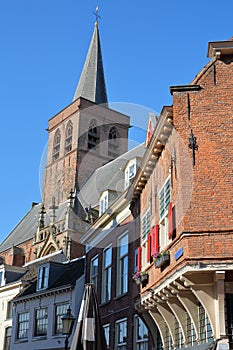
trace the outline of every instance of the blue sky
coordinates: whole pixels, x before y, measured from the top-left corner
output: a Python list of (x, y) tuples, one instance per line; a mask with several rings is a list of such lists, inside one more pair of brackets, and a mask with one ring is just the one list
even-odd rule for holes
[[(226, 0), (222, 3), (216, 0), (176, 1), (98, 0), (6, 0), (0, 0), (0, 65), (1, 155), (2, 162), (0, 177), (1, 209), (0, 242), (5, 237), (30, 208), (32, 202), (41, 200), (39, 180), (40, 162), (47, 139), (46, 129), (48, 120), (67, 105), (71, 103), (91, 38), (95, 19), (93, 13), (98, 4), (101, 18), (99, 24), (109, 101), (144, 107), (146, 111), (151, 110), (159, 113), (164, 105), (169, 105), (173, 102), (168, 88), (172, 85), (188, 84), (209, 60), (206, 56), (208, 41), (226, 40), (233, 36), (232, 20), (233, 0)], [(138, 116), (132, 118), (132, 124), (142, 129), (146, 128), (147, 118)]]

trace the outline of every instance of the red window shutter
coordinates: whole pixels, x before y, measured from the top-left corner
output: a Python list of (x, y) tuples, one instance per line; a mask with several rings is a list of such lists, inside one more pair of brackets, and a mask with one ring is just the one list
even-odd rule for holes
[(174, 230), (173, 225), (173, 213), (172, 202), (170, 202), (168, 209), (168, 238), (171, 239), (173, 235)]
[(138, 247), (138, 257), (137, 264), (138, 272), (142, 271), (141, 270), (141, 254), (142, 248), (140, 247)]
[(159, 225), (157, 225), (152, 228), (151, 237), (151, 255), (153, 255), (159, 252)]
[(151, 233), (149, 233), (147, 239), (147, 261), (150, 262), (151, 256)]

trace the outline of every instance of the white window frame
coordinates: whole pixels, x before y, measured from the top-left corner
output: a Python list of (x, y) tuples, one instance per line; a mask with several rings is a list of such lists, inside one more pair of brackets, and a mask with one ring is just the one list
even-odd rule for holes
[(125, 188), (129, 187), (130, 184), (133, 178), (135, 177), (136, 173), (136, 159), (131, 159), (128, 163), (125, 169)]
[[(171, 197), (171, 182), (170, 175), (165, 181), (160, 191), (159, 192), (159, 203), (160, 221), (161, 221), (166, 217), (168, 213), (168, 209)], [(169, 188), (169, 192), (168, 190)]]
[[(108, 245), (103, 251), (103, 256), (102, 281), (102, 301), (103, 303), (107, 302), (111, 300), (111, 292), (112, 266), (112, 245)], [(110, 249), (111, 251), (111, 261), (110, 263), (106, 265), (105, 263), (106, 259), (106, 252)], [(109, 293), (107, 293), (107, 288), (108, 290)]]
[[(35, 308), (34, 315), (34, 337), (47, 337), (48, 331), (48, 306), (42, 306), (44, 307)], [(43, 316), (45, 317), (38, 317), (37, 312), (38, 312), (43, 310), (45, 310), (45, 314)], [(42, 328), (45, 330), (44, 333), (41, 333), (38, 331), (39, 327), (38, 327), (40, 323), (43, 323), (42, 324)], [(40, 319), (42, 321), (40, 322), (39, 321)]]
[[(23, 341), (28, 339), (29, 325), (29, 312), (28, 310), (26, 311), (18, 312), (17, 317), (17, 326), (16, 339), (20, 341)], [(20, 316), (22, 315), (26, 315), (27, 317), (23, 320), (20, 321)], [(22, 333), (23, 331), (25, 335), (20, 336), (21, 331)], [(22, 325), (24, 325), (26, 326), (22, 328)]]
[[(67, 302), (58, 303), (54, 305), (54, 335), (57, 335), (62, 334), (62, 327), (60, 327), (60, 332), (59, 329), (59, 323), (61, 326), (61, 317), (67, 313), (67, 309), (69, 308), (70, 304), (70, 303), (66, 301)], [(60, 312), (58, 315), (57, 311), (58, 307), (62, 307), (64, 309), (62, 315)]]
[(106, 343), (108, 349), (110, 345), (110, 325), (109, 323), (104, 325), (103, 326), (104, 332)]
[[(116, 350), (125, 350), (127, 346), (127, 342), (128, 326), (127, 318), (122, 318), (124, 319), (117, 320), (115, 324), (115, 340)], [(119, 328), (120, 324), (126, 324), (126, 333), (123, 334), (123, 340), (125, 340), (126, 341), (121, 342), (119, 337), (120, 329)]]
[(168, 208), (170, 203), (171, 197), (171, 181), (170, 176), (168, 176), (159, 192), (159, 200), (160, 226), (159, 238), (160, 246), (160, 250), (162, 250), (169, 244), (168, 229)]
[(104, 191), (101, 196), (99, 202), (99, 216), (103, 215), (103, 213), (107, 210), (108, 206), (108, 191)]
[(43, 290), (47, 288), (48, 287), (49, 277), (49, 264), (45, 264), (47, 265), (42, 265), (38, 267), (38, 275), (37, 286), (37, 290)]
[[(143, 321), (139, 316), (135, 315), (134, 324), (134, 330), (135, 328), (134, 336), (135, 350), (139, 350), (141, 349), (148, 350), (149, 344), (149, 340), (148, 335), (149, 337), (149, 332), (147, 327), (145, 323)], [(147, 338), (145, 338), (139, 339), (139, 331), (138, 333), (139, 326), (139, 322), (141, 322), (141, 326), (147, 330)]]
[(144, 242), (146, 240), (151, 228), (150, 226), (151, 224), (150, 222), (151, 210), (149, 207), (141, 218), (141, 232), (142, 242)]
[[(96, 292), (97, 292), (98, 280), (98, 273), (99, 261), (99, 257), (100, 256), (96, 255), (91, 259), (90, 264), (90, 283), (94, 284)], [(95, 270), (94, 261), (96, 261), (97, 260), (96, 272)]]
[[(117, 264), (117, 295), (121, 295), (128, 292), (128, 263), (129, 263), (128, 259), (129, 247), (128, 249), (129, 242), (129, 238), (128, 231), (126, 231), (118, 237), (118, 241)], [(121, 245), (121, 241), (126, 237), (127, 237), (127, 251), (122, 254), (121, 253), (121, 247), (125, 247), (125, 245)], [(126, 274), (124, 269), (126, 266)], [(126, 280), (126, 285), (125, 282), (125, 278)], [(123, 272), (122, 270), (123, 267)]]

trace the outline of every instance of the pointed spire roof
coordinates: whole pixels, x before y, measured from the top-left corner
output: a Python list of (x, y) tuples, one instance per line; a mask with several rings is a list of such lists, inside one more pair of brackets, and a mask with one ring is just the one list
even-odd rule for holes
[(105, 81), (103, 64), (99, 33), (98, 25), (98, 21), (96, 21), (94, 30), (92, 38), (90, 45), (84, 65), (78, 84), (75, 94), (73, 98), (73, 101), (80, 97), (82, 97), (98, 104), (108, 104)]

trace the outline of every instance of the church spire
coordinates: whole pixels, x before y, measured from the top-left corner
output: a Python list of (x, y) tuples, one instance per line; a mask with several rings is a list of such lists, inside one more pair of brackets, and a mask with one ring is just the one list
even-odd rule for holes
[(98, 19), (95, 23), (94, 31), (85, 62), (78, 84), (73, 100), (73, 101), (80, 97), (82, 97), (93, 102), (97, 104), (107, 104), (107, 97), (102, 57), (98, 25)]

